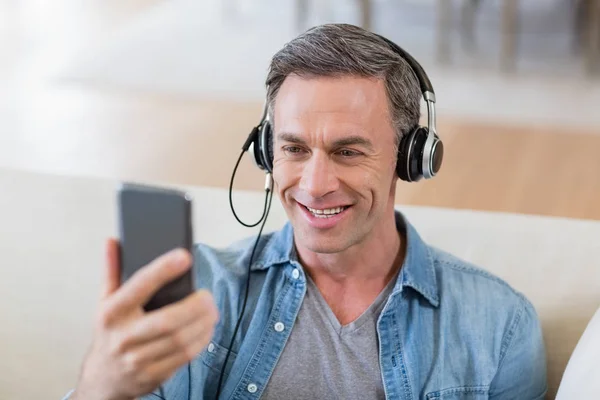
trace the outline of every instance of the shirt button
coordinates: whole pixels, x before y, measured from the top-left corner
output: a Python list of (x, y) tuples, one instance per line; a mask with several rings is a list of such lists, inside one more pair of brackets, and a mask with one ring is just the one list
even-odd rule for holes
[(285, 328), (284, 324), (282, 322), (278, 322), (274, 325), (274, 329), (278, 332), (282, 332)]
[(215, 347), (213, 343), (210, 343), (208, 347), (208, 352), (213, 353), (215, 349)]
[(248, 392), (253, 393), (255, 393), (256, 392), (258, 388), (256, 384), (252, 383), (247, 386), (247, 388)]
[(300, 275), (299, 271), (297, 270), (299, 269), (295, 269), (292, 271), (292, 275), (293, 279), (298, 279)]

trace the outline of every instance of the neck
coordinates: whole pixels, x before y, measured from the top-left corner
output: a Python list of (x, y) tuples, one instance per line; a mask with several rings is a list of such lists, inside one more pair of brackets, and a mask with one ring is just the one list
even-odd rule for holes
[(354, 284), (375, 286), (381, 290), (396, 273), (404, 258), (404, 242), (397, 229), (393, 207), (380, 223), (376, 225), (367, 239), (339, 253), (331, 254), (314, 253), (304, 248), (298, 248), (298, 254), (303, 267), (319, 287), (319, 282), (350, 287)]
[(373, 229), (365, 241), (355, 245), (342, 252), (333, 254), (323, 254), (315, 253), (303, 248), (297, 248), (299, 258), (307, 273), (312, 279), (340, 323), (344, 325), (358, 318), (372, 303), (396, 274), (401, 266), (404, 258), (405, 246), (396, 227), (393, 207), (391, 212)]

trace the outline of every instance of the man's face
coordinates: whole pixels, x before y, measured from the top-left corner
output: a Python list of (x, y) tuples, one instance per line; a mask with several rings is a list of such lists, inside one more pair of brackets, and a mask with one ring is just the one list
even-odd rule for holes
[(303, 78), (293, 75), (286, 78), (277, 95), (274, 110), (274, 163), (273, 176), (281, 201), (294, 228), (296, 245), (318, 253), (336, 253), (363, 242), (378, 226), (393, 206), (396, 177), (395, 131), (392, 127), (385, 87), (381, 80), (350, 76), (336, 77)]

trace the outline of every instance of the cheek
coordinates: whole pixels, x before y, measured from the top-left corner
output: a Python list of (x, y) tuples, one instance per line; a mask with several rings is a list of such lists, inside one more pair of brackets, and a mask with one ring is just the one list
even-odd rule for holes
[(353, 179), (356, 183), (356, 184), (361, 186), (366, 190), (378, 192), (384, 187), (388, 190), (394, 170), (384, 162), (380, 160), (374, 160), (374, 161), (362, 167), (359, 173), (356, 173)]
[(273, 179), (277, 187), (279, 192), (282, 193), (294, 185), (296, 180), (293, 169), (289, 163), (280, 162), (274, 163), (273, 170)]
[(373, 204), (382, 204), (387, 203), (391, 189), (396, 179), (395, 170), (395, 166), (389, 166), (385, 163), (379, 162), (364, 169), (355, 179), (353, 183), (353, 186), (364, 193), (364, 196), (368, 197)]

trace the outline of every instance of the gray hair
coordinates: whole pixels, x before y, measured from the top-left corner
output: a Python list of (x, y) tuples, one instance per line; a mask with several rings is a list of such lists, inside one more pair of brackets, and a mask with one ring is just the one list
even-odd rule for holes
[(350, 75), (383, 79), (389, 102), (391, 121), (396, 130), (398, 144), (403, 136), (418, 124), (420, 116), (420, 100), (422, 95), (418, 81), (409, 64), (383, 40), (378, 36), (357, 26), (346, 24), (325, 24), (310, 29), (286, 44), (283, 48), (274, 55), (271, 61), (266, 81), (267, 89), (267, 103), (270, 120), (273, 121), (273, 110), (276, 96), (286, 77), (292, 74), (305, 77), (337, 76)]

